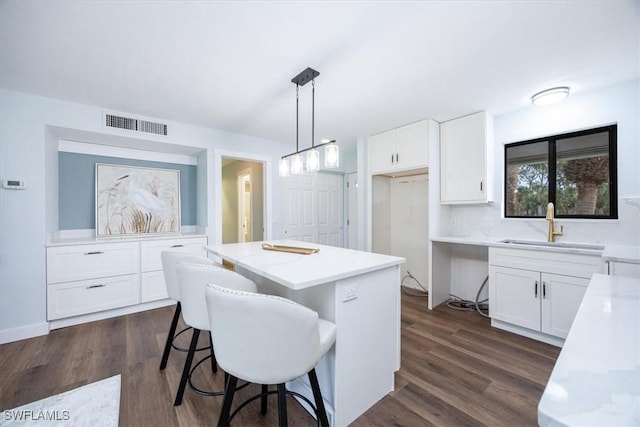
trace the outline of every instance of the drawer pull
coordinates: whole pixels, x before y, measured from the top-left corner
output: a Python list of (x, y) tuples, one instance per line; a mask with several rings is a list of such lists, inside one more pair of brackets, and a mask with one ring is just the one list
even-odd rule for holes
[(84, 254), (86, 255), (91, 255), (102, 254), (105, 252), (99, 251), (91, 251), (93, 252), (88, 252)]
[(91, 289), (104, 287), (107, 285), (103, 284), (99, 284), (95, 285), (91, 285), (85, 288), (87, 289)]
[(171, 248), (175, 248), (184, 247), (184, 244), (175, 244), (177, 245), (172, 245)]

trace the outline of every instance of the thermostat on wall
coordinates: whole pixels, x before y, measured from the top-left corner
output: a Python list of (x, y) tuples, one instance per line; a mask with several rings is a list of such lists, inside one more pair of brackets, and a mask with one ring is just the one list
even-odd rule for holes
[(26, 185), (24, 181), (16, 180), (3, 180), (2, 183), (2, 187), (5, 189), (12, 189), (21, 190), (26, 188)]

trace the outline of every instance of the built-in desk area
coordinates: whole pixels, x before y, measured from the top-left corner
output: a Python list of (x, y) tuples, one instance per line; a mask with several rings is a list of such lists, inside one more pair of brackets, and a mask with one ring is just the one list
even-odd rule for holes
[[(235, 270), (257, 282), (259, 292), (283, 296), (311, 308), (319, 313), (320, 317), (337, 324), (337, 336), (335, 345), (316, 367), (330, 422), (334, 426), (346, 426), (394, 389), (394, 374), (400, 367), (400, 265), (404, 262), (403, 258), (295, 241), (274, 241), (268, 242), (280, 245), (319, 248), (319, 252), (308, 255), (264, 250), (261, 242), (218, 245), (204, 247), (208, 252), (233, 265)], [(311, 397), (311, 390), (305, 378), (286, 384), (289, 389)]]

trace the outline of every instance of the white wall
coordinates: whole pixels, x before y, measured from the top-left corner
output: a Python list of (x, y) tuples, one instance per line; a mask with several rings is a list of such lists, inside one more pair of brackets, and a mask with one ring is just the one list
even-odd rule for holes
[[(214, 170), (213, 148), (228, 149), (256, 153), (273, 158), (272, 181), (277, 182), (277, 158), (290, 151), (290, 147), (282, 143), (169, 121), (169, 137), (134, 133), (115, 129), (105, 129), (102, 125), (102, 108), (71, 103), (2, 89), (0, 93), (0, 179), (20, 179), (26, 181), (27, 189), (22, 191), (0, 189), (0, 343), (17, 336), (26, 336), (46, 333), (45, 245), (48, 233), (57, 231), (57, 138), (69, 135), (97, 140), (88, 142), (112, 143), (126, 147), (196, 155), (198, 159), (198, 224), (209, 236), (210, 241), (215, 241), (215, 220), (213, 182), (221, 172)], [(274, 239), (282, 236), (282, 198), (278, 186), (274, 186), (272, 197), (274, 209), (272, 227)]]
[(502, 209), (503, 185), (504, 144), (583, 129), (618, 123), (617, 158), (618, 170), (619, 220), (558, 219), (557, 223), (564, 226), (564, 234), (558, 241), (638, 245), (640, 241), (640, 135), (640, 81), (637, 80), (589, 93), (571, 96), (562, 102), (548, 107), (534, 107), (494, 118), (495, 134), (493, 186), (497, 201), (490, 205), (452, 206), (449, 215), (456, 218), (456, 227), (450, 227), (450, 234), (458, 236), (482, 236), (518, 238), (546, 239), (547, 225), (545, 219), (503, 219)]

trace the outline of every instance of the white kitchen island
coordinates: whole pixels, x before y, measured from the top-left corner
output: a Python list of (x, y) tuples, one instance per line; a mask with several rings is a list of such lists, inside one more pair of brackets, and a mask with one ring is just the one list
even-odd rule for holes
[[(307, 255), (263, 250), (261, 242), (229, 244), (204, 247), (207, 251), (233, 264), (236, 271), (254, 280), (258, 285), (258, 291), (282, 296), (302, 304), (318, 312), (321, 318), (335, 322), (337, 329), (336, 344), (316, 367), (331, 426), (346, 426), (394, 389), (394, 374), (400, 367), (400, 265), (404, 262), (403, 258), (295, 241), (269, 241), (273, 244), (321, 249), (318, 253)], [(314, 399), (305, 377), (287, 384), (287, 388)]]

